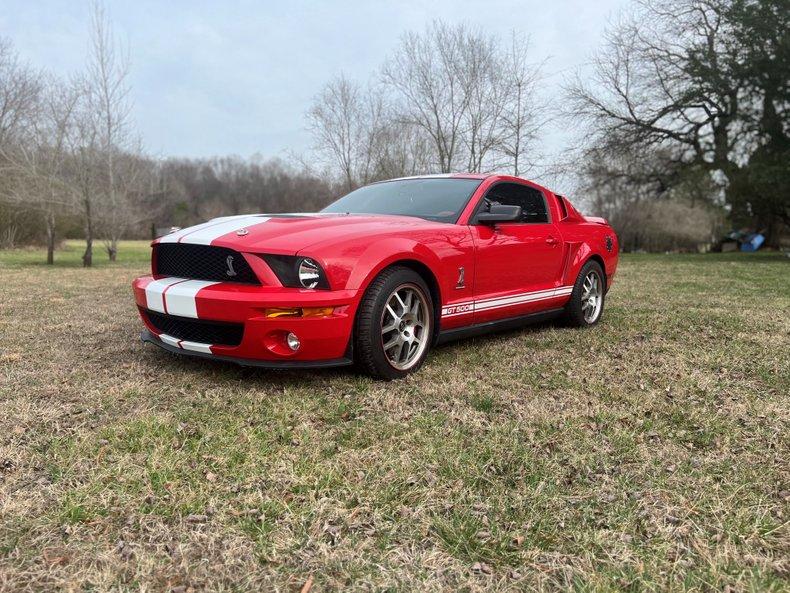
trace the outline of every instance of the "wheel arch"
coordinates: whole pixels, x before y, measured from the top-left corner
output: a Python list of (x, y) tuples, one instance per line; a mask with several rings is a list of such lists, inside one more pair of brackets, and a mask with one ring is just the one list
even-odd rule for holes
[(595, 261), (600, 265), (603, 272), (603, 276), (602, 280), (604, 284), (604, 289), (607, 290), (607, 277), (606, 266), (604, 260), (600, 255), (593, 253), (586, 259), (582, 265), (582, 267), (587, 263), (591, 261)]
[(429, 289), (431, 298), (433, 304), (432, 346), (435, 344), (439, 334), (439, 327), (441, 316), (442, 303), (440, 286), (438, 280), (432, 270), (424, 263), (418, 260), (412, 259), (401, 259), (393, 262), (383, 269), (387, 269), (397, 266), (407, 267), (419, 275), (425, 282)]
[(361, 291), (362, 295), (366, 292), (374, 279), (387, 270), (396, 267), (404, 267), (410, 269), (419, 275), (425, 282), (429, 289), (430, 295), (433, 302), (433, 317), (432, 338), (431, 342), (434, 346), (438, 338), (442, 305), (440, 285), (433, 271), (426, 263), (417, 259), (410, 257), (403, 257), (386, 262), (370, 274)]
[(607, 268), (605, 259), (600, 253), (595, 250), (586, 242), (581, 242), (576, 249), (572, 249), (570, 257), (570, 263), (564, 276), (566, 283), (573, 284), (575, 283), (583, 267), (590, 261), (594, 261), (600, 265), (603, 272), (605, 289), (608, 290), (607, 273)]

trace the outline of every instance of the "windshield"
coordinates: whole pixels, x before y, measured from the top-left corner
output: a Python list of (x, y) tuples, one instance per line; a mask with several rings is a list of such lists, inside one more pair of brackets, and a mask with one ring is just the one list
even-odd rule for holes
[(481, 179), (449, 178), (415, 178), (377, 183), (360, 188), (348, 194), (326, 207), (321, 211), (332, 213), (383, 214), (412, 216), (439, 222), (455, 223), (472, 194), (481, 183)]

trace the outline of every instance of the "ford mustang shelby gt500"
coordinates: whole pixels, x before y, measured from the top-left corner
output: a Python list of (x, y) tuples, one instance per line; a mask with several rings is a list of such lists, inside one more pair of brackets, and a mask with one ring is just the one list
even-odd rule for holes
[(372, 375), (388, 379), (400, 378), (419, 368), (431, 346), (448, 339), (561, 315), (575, 326), (591, 326), (601, 319), (606, 292), (611, 285), (618, 261), (618, 239), (606, 220), (582, 216), (567, 199), (528, 181), (511, 176), (460, 174), (399, 179), (371, 184), (351, 192), (318, 213), (228, 216), (170, 233), (153, 242), (152, 274), (133, 280), (134, 295), (146, 328), (141, 338), (173, 352), (267, 367), (321, 367), (356, 363)]

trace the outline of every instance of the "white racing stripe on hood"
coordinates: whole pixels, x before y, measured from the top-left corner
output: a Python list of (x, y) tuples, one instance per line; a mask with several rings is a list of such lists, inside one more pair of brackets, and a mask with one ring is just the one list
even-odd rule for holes
[(201, 289), (220, 283), (218, 282), (195, 280), (186, 280), (178, 283), (169, 288), (164, 296), (166, 303), (168, 314), (177, 316), (194, 318), (198, 317), (196, 306), (196, 295)]
[(242, 216), (220, 222), (216, 224), (195, 229), (182, 235), (177, 241), (180, 243), (210, 245), (215, 240), (223, 235), (254, 226), (268, 221), (270, 217), (262, 216)]
[(249, 215), (240, 215), (238, 216), (222, 217), (213, 219), (207, 222), (185, 228), (163, 236), (159, 239), (159, 243), (177, 243), (183, 236), (202, 229), (206, 229), (210, 227), (217, 226), (231, 219), (247, 218)]
[[(202, 241), (192, 241), (192, 234), (198, 234), (202, 236), (208, 234), (216, 238), (224, 234), (259, 223), (267, 221), (270, 218), (266, 216), (250, 215), (232, 215), (234, 216), (219, 217), (203, 223), (182, 229), (161, 237), (158, 241), (160, 243), (178, 243), (176, 242), (209, 244)], [(230, 226), (231, 230), (220, 230), (226, 228)], [(237, 227), (235, 223), (239, 223)]]

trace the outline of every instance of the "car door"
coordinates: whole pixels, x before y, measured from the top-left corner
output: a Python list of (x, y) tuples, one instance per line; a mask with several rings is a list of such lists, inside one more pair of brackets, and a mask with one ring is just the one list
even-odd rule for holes
[[(475, 244), (474, 323), (481, 323), (514, 317), (552, 308), (558, 302), (556, 293), (564, 264), (562, 236), (553, 222), (546, 198), (539, 189), (513, 182), (500, 182), (491, 187), (482, 199), (470, 221), (470, 227)], [(477, 223), (477, 214), (487, 209), (493, 203), (521, 206), (523, 218), (519, 221), (491, 224)]]

